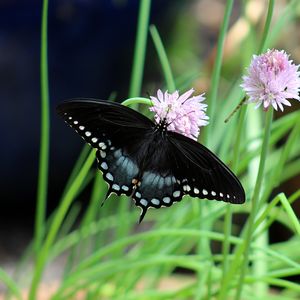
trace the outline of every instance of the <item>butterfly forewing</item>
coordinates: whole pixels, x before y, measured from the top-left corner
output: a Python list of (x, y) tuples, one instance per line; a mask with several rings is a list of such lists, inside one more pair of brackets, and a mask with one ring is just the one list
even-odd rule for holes
[(124, 106), (107, 101), (76, 100), (72, 100), (63, 103), (57, 107), (58, 112), (71, 127), (88, 143), (92, 146), (97, 149), (96, 155), (99, 168), (103, 174), (103, 178), (109, 185), (109, 193), (114, 192), (118, 195), (124, 194), (130, 196), (133, 191), (132, 179), (136, 177), (140, 170), (134, 157), (130, 156), (129, 152), (134, 154), (137, 150), (135, 148), (145, 135), (145, 130), (153, 127), (154, 125), (151, 121), (142, 115)]
[(177, 162), (179, 165), (179, 170), (185, 169), (185, 170), (182, 182), (182, 187), (185, 194), (188, 194), (194, 197), (205, 198), (212, 200), (219, 200), (238, 204), (245, 202), (245, 193), (243, 188), (236, 176), (226, 167), (222, 161), (215, 156), (212, 152), (202, 145), (186, 137), (174, 132), (169, 132), (168, 135), (170, 143), (172, 143), (176, 149), (174, 152), (177, 156)]

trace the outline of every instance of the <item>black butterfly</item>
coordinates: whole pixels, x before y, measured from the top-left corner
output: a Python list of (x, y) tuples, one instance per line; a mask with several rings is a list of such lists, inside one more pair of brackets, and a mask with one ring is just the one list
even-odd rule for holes
[(99, 168), (109, 186), (108, 196), (112, 191), (118, 195), (124, 194), (131, 197), (141, 209), (140, 223), (149, 207), (159, 208), (163, 206), (170, 206), (175, 202), (180, 201), (184, 195), (212, 200), (220, 200), (237, 204), (244, 203), (245, 199), (244, 189), (234, 174), (209, 150), (197, 142), (176, 132), (166, 130), (167, 125), (164, 120), (158, 125), (136, 111), (117, 103), (102, 100), (80, 99), (62, 103), (57, 107), (57, 111), (72, 128), (88, 143), (97, 150), (96, 154)]

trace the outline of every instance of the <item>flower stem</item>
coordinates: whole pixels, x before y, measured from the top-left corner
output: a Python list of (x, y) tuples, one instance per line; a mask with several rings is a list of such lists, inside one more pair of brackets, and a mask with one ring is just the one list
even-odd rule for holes
[(131, 105), (140, 103), (141, 104), (152, 105), (152, 103), (150, 99), (141, 97), (132, 97), (134, 98), (129, 98), (123, 101), (122, 104), (122, 105), (129, 106)]
[(266, 50), (266, 46), (268, 43), (268, 37), (271, 24), (273, 14), (274, 6), (274, 0), (270, 0), (269, 2), (267, 15), (264, 28), (262, 39), (260, 45), (258, 52), (259, 54), (265, 51)]
[(40, 250), (44, 232), (44, 228), (46, 205), (47, 198), (48, 180), (49, 149), (49, 126), (49, 98), (48, 75), (47, 48), (47, 30), (48, 8), (48, 0), (43, 0), (41, 27), (41, 42), (40, 73), (41, 95), (41, 121), (40, 144), (39, 167), (38, 185), (37, 194), (37, 205), (35, 217), (35, 235), (34, 239), (36, 254)]
[[(226, 33), (228, 28), (230, 18), (233, 6), (234, 0), (227, 0), (222, 24), (220, 34), (218, 40), (217, 50), (215, 63), (213, 69), (210, 86), (211, 87), (209, 96), (208, 97), (208, 102), (207, 113), (212, 121), (213, 123), (216, 104), (217, 96), (220, 78), (224, 46)], [(204, 136), (203, 135), (204, 144), (207, 144), (208, 140), (207, 140), (211, 130), (212, 126), (208, 126), (208, 128), (203, 132)]]
[(148, 28), (150, 11), (151, 4), (151, 0), (141, 0), (140, 5), (138, 21), (137, 30), (137, 34), (134, 53), (134, 57), (133, 66), (130, 84), (129, 93), (129, 97), (139, 96), (140, 94), (142, 83), (144, 67), (147, 39)]
[[(225, 216), (224, 232), (225, 240), (224, 238), (222, 253), (223, 251), (223, 263), (222, 267), (223, 279), (224, 279), (228, 268), (229, 260), (230, 242), (229, 241), (231, 235), (232, 227), (232, 209), (230, 204), (227, 204), (227, 206)], [(236, 140), (234, 146), (233, 152), (232, 169), (236, 172), (239, 160), (239, 155), (241, 139), (242, 134), (243, 130), (243, 125), (245, 121), (246, 112), (247, 110), (247, 106), (243, 106), (242, 109), (240, 113), (239, 120), (237, 125), (237, 129)]]
[(172, 72), (166, 52), (159, 34), (155, 25), (151, 25), (150, 28), (150, 33), (156, 49), (158, 55), (160, 60), (166, 82), (169, 92), (174, 92), (176, 89), (175, 83)]
[(255, 217), (256, 217), (259, 206), (260, 205), (259, 200), (261, 189), (264, 173), (265, 168), (265, 164), (267, 156), (269, 142), (270, 132), (272, 122), (273, 114), (273, 109), (269, 109), (266, 115), (266, 119), (265, 130), (261, 152), (258, 173), (256, 180), (254, 191), (251, 203), (252, 203), (252, 207), (248, 222), (248, 227), (245, 238), (245, 244), (243, 264), (239, 278), (239, 283), (237, 287), (237, 290), (235, 298), (236, 300), (240, 299), (242, 291), (245, 274), (248, 268), (250, 247), (252, 239), (252, 233), (253, 235)]
[[(129, 98), (137, 97), (136, 99), (142, 99), (139, 96), (141, 92), (142, 83), (143, 79), (144, 66), (148, 32), (149, 20), (151, 4), (151, 0), (141, 0), (139, 9), (136, 39), (133, 62), (133, 65), (130, 83), (129, 92)], [(116, 234), (116, 238), (121, 238), (129, 234), (130, 224), (126, 224), (126, 213), (129, 207), (129, 202), (125, 200), (126, 198), (125, 196), (121, 196), (120, 203), (118, 207), (118, 214), (120, 222), (124, 226), (119, 226)], [(127, 105), (137, 103), (137, 101), (128, 99), (128, 101), (122, 104)], [(135, 106), (133, 104), (133, 109)]]
[[(255, 185), (254, 192), (252, 199), (252, 209), (249, 217), (248, 224), (249, 225), (246, 234), (244, 258), (239, 278), (239, 282), (236, 293), (235, 299), (239, 300), (241, 297), (245, 275), (246, 271), (248, 268), (250, 245), (254, 229), (254, 221), (260, 205), (262, 206), (265, 203), (259, 203), (260, 192), (262, 183), (264, 167), (265, 162), (269, 136), (270, 134), (270, 127), (272, 122), (273, 112), (272, 108), (270, 108), (267, 114), (266, 119), (266, 123), (265, 132), (260, 159), (258, 174)], [(274, 8), (274, 0), (269, 0), (267, 15), (261, 42), (257, 53), (261, 53), (266, 50), (266, 46), (268, 43), (268, 38), (273, 14)], [(264, 257), (260, 256), (258, 260), (254, 260), (253, 265), (253, 271), (258, 274), (267, 270), (267, 266)], [(257, 291), (263, 295), (268, 287), (264, 283), (260, 283), (255, 286)], [(260, 238), (257, 242), (263, 246), (267, 241), (267, 236), (265, 235)]]

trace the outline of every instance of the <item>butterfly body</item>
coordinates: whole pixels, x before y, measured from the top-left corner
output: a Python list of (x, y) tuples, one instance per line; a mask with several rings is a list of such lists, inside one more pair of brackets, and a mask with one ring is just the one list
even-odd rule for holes
[(58, 112), (71, 127), (87, 142), (93, 147), (97, 149), (96, 155), (99, 169), (103, 173), (103, 177), (110, 187), (108, 193), (114, 192), (118, 195), (124, 194), (132, 197), (136, 205), (142, 209), (141, 222), (148, 208), (152, 207), (157, 208), (164, 206), (170, 206), (175, 202), (180, 201), (185, 194), (195, 197), (219, 200), (234, 203), (243, 203), (245, 199), (244, 191), (239, 181), (235, 176), (215, 155), (202, 145), (193, 140), (175, 132), (168, 131), (164, 119), (161, 123), (156, 124), (141, 114), (120, 104), (108, 101), (100, 100), (83, 99), (65, 102), (58, 106)]

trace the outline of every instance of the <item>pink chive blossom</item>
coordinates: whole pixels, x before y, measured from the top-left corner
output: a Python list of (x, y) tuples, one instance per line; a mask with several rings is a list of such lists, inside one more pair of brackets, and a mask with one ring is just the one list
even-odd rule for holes
[(298, 69), (299, 66), (294, 64), (285, 51), (281, 50), (272, 49), (263, 54), (258, 56), (254, 55), (251, 62), (247, 75), (243, 77), (243, 82), (241, 85), (248, 97), (247, 103), (256, 103), (255, 109), (256, 108), (263, 104), (264, 111), (268, 110), (270, 104), (276, 111), (279, 107), (282, 112), (283, 110), (283, 105), (291, 106), (290, 102), (286, 99), (293, 99), (300, 100), (299, 96), (300, 86), (300, 79), (299, 77), (300, 73)]
[(157, 91), (157, 97), (150, 97), (153, 105), (149, 110), (155, 113), (154, 119), (157, 124), (161, 123), (163, 120), (166, 122), (168, 130), (176, 132), (186, 136), (196, 141), (200, 132), (200, 127), (208, 124), (208, 116), (206, 116), (206, 111), (207, 105), (202, 103), (205, 99), (203, 94), (191, 97), (195, 89), (191, 89), (180, 96), (179, 95), (178, 91), (171, 93), (166, 92), (164, 93), (160, 90)]

